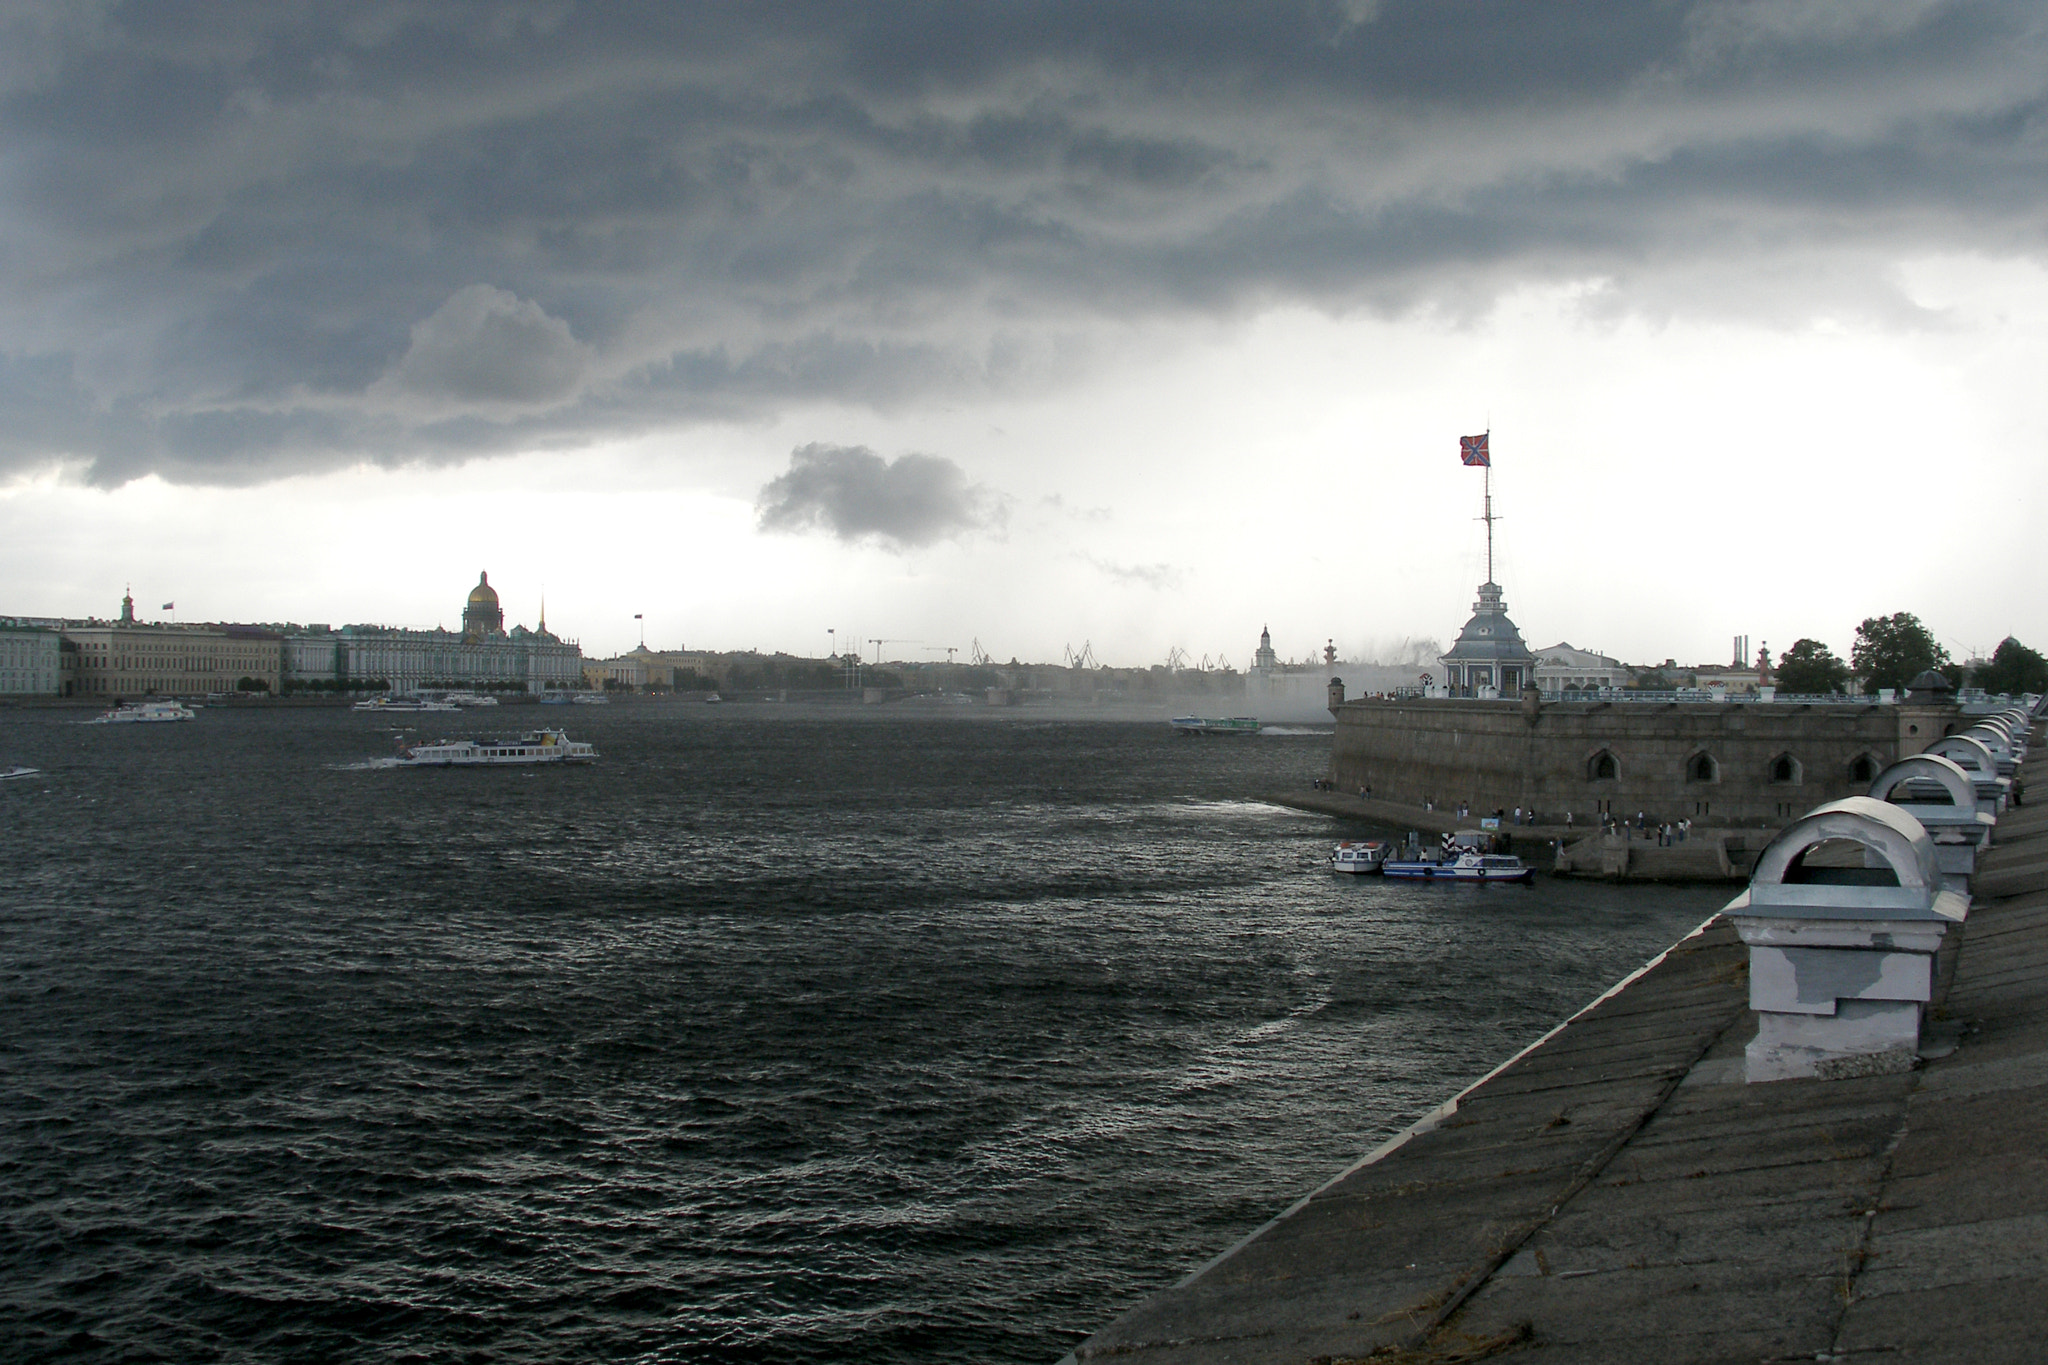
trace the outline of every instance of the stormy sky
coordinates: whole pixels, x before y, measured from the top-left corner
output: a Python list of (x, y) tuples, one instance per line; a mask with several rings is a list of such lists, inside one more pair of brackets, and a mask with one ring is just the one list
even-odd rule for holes
[(2037, 576), (2041, 440), (2031, 419), (2048, 321), (2048, 16), (2038, 4), (1886, 0), (1721, 3), (801, 4), (58, 3), (0, 8), (0, 613), (108, 613), (126, 584), (192, 618), (446, 623), (483, 567), (521, 620), (538, 610), (595, 652), (649, 643), (823, 651), (828, 639), (882, 637), (904, 658), (980, 640), (993, 654), (1154, 662), (1175, 646), (1243, 661), (1266, 622), (1283, 654), (1456, 632), (1484, 569), (1477, 474), (1456, 465), (1458, 435), (1494, 431), (1501, 581), (1524, 632), (1641, 658), (1720, 659), (1731, 635), (1847, 644), (1862, 616), (1914, 610), (1957, 652), (2048, 635), (2048, 610), (1983, 578)]

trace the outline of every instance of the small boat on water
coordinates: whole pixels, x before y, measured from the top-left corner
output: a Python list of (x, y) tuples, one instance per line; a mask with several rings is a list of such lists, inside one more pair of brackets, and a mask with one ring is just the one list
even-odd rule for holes
[(0, 781), (12, 780), (30, 777), (39, 774), (41, 770), (36, 768), (16, 765), (0, 771)]
[(723, 700), (719, 693), (714, 691), (710, 693), (703, 699), (705, 704), (722, 704)]
[(455, 712), (460, 708), (452, 702), (416, 695), (383, 695), (365, 699), (354, 704), (352, 709), (358, 711), (393, 713)]
[(1380, 869), (1387, 878), (1470, 882), (1531, 882), (1534, 876), (1534, 868), (1526, 864), (1518, 856), (1490, 853), (1466, 852), (1450, 860), (1387, 860)]
[(1347, 841), (1339, 842), (1330, 856), (1329, 863), (1333, 872), (1355, 874), (1368, 874), (1380, 872), (1391, 853), (1391, 845), (1381, 840)]
[(544, 728), (513, 739), (452, 739), (399, 745), (398, 760), (402, 766), (502, 766), (593, 762), (598, 756), (592, 744), (573, 741), (561, 730)]
[(1252, 717), (1206, 718), (1189, 716), (1170, 719), (1169, 723), (1175, 734), (1196, 736), (1219, 735), (1257, 735), (1261, 729), (1259, 719)]
[(158, 723), (195, 720), (197, 713), (177, 700), (126, 703), (85, 723), (94, 724)]
[(471, 691), (452, 691), (443, 694), (442, 700), (462, 709), (488, 707), (495, 707), (500, 704), (496, 697)]

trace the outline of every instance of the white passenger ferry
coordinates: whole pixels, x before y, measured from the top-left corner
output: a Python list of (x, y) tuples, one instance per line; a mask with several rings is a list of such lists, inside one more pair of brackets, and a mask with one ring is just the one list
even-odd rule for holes
[(496, 697), (472, 691), (451, 691), (443, 694), (441, 700), (459, 708), (495, 707), (500, 704)]
[(358, 711), (394, 713), (453, 712), (459, 709), (455, 703), (419, 695), (380, 695), (356, 702), (351, 709)]
[(404, 766), (478, 766), (592, 762), (599, 756), (591, 743), (572, 741), (559, 729), (540, 729), (515, 739), (449, 739), (399, 745), (398, 762)]
[(195, 720), (196, 712), (178, 701), (168, 700), (124, 704), (86, 723), (101, 724), (157, 723)]

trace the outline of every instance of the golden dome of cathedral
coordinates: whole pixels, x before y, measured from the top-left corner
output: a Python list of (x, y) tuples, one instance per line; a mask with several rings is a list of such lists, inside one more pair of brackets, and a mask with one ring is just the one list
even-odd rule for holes
[(489, 586), (487, 573), (480, 573), (479, 582), (469, 594), (463, 613), (464, 638), (472, 643), (503, 630), (503, 617), (497, 593)]

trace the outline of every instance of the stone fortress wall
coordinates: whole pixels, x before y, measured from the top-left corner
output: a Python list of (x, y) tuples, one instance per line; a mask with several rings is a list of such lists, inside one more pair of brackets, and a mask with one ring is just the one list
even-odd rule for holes
[(1530, 690), (1519, 700), (1428, 699), (1343, 701), (1333, 685), (1330, 708), (1337, 721), (1329, 778), (1339, 791), (1369, 789), (1376, 799), (1448, 809), (1465, 802), (1476, 815), (1522, 807), (1554, 826), (1570, 811), (1577, 825), (1594, 825), (1603, 810), (1619, 819), (1690, 820), (1706, 826), (1778, 826), (1829, 800), (1863, 793), (1882, 768), (1967, 725), (1954, 705), (1592, 702), (1544, 703)]

